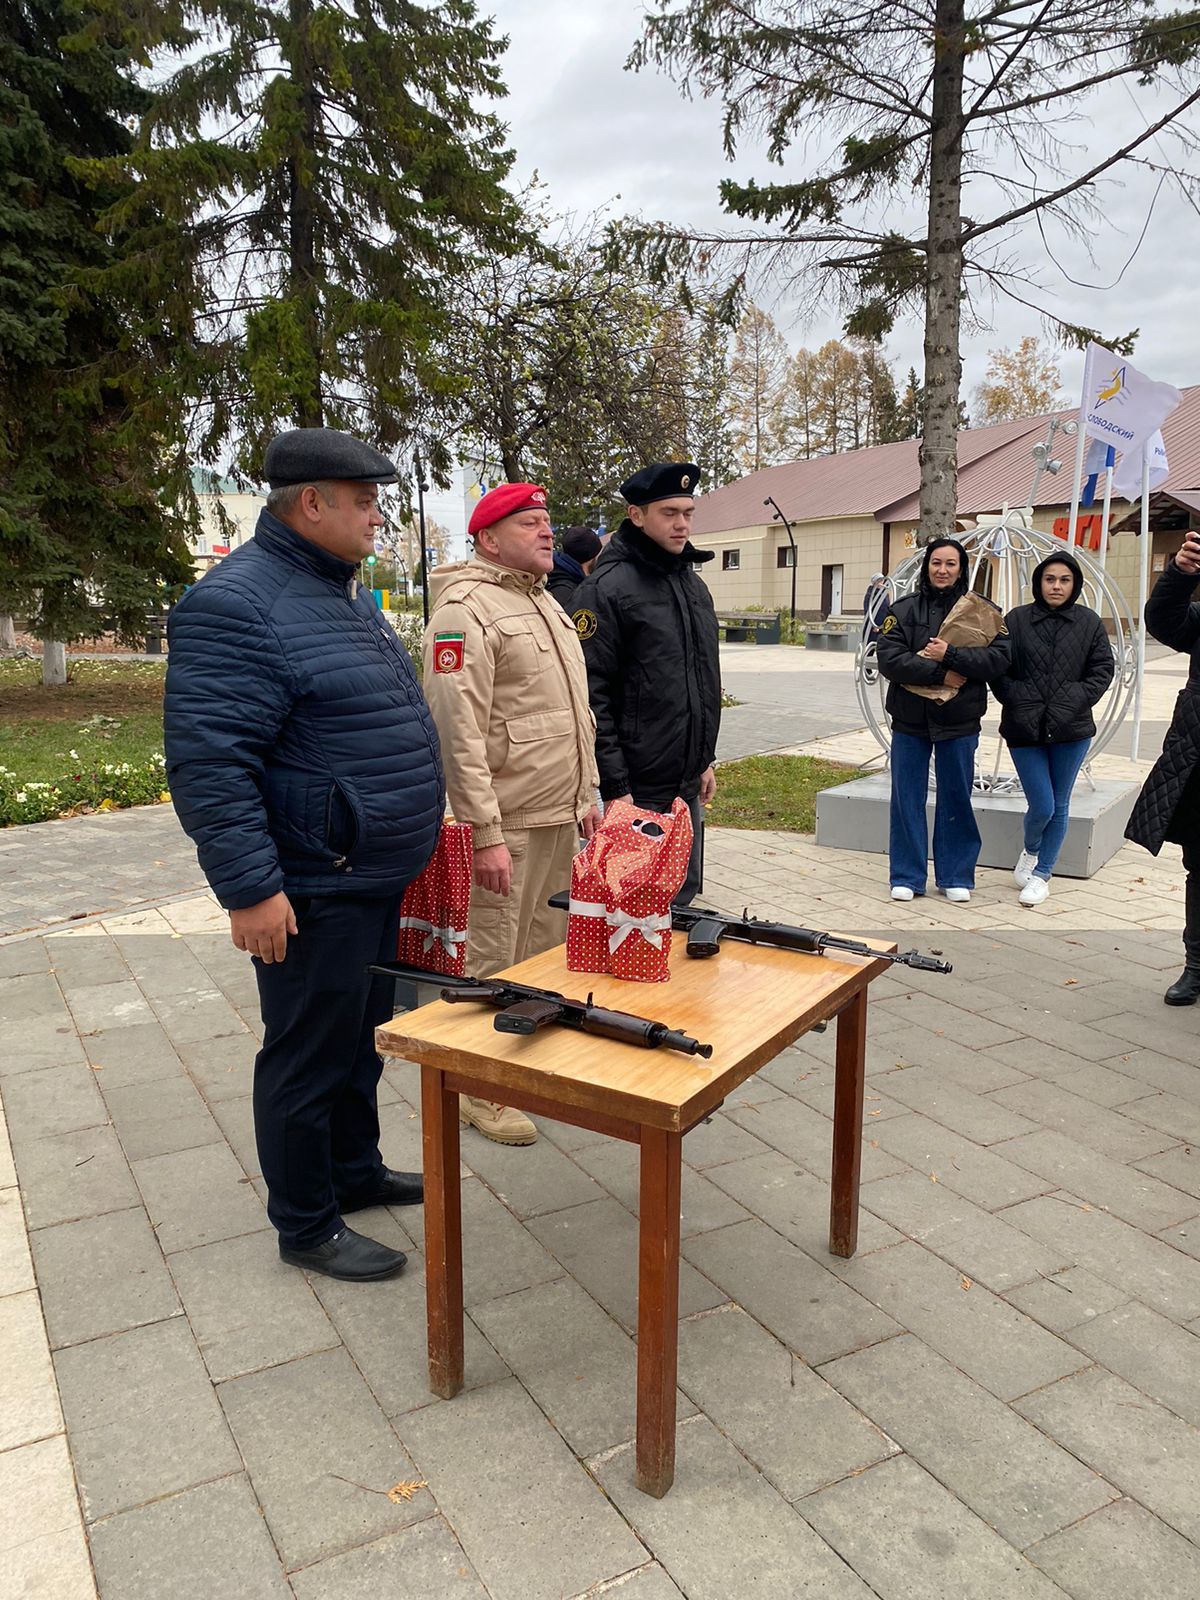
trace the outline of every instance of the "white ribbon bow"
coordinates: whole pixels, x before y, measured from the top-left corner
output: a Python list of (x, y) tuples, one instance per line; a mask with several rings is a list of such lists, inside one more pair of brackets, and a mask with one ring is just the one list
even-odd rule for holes
[(426, 932), (426, 936), (422, 946), (422, 953), (428, 955), (435, 942), (440, 942), (447, 956), (453, 958), (456, 952), (454, 947), (467, 941), (467, 931), (448, 927), (439, 927), (424, 919), (408, 916), (400, 919), (400, 929), (413, 929)]
[(618, 909), (606, 914), (606, 920), (612, 931), (609, 940), (610, 953), (616, 952), (628, 936), (636, 932), (641, 934), (652, 947), (661, 952), (663, 946), (662, 932), (671, 928), (671, 918), (669, 914), (655, 914), (638, 918)]
[(662, 932), (671, 928), (671, 917), (669, 913), (652, 915), (638, 918), (618, 909), (609, 912), (604, 904), (597, 902), (586, 902), (570, 899), (568, 906), (569, 914), (591, 918), (604, 918), (612, 930), (609, 939), (609, 953), (616, 952), (632, 932), (638, 932), (657, 950), (662, 950)]

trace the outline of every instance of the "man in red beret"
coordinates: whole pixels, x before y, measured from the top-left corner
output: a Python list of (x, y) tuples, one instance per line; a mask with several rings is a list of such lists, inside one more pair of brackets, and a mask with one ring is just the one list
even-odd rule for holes
[[(565, 915), (546, 906), (548, 895), (569, 885), (572, 855), (597, 824), (594, 728), (582, 649), (570, 618), (545, 590), (553, 559), (553, 537), (544, 488), (534, 483), (504, 483), (482, 496), (467, 526), (475, 548), (470, 560), (431, 572), (431, 613), (424, 644), (424, 688), (440, 738), (450, 806), (456, 820), (473, 826), (474, 876), (468, 933), (467, 969), (484, 977), (552, 947), (565, 938)], [(532, 1121), (512, 1108), (463, 1096), (460, 1115), (488, 1137), (506, 1144), (532, 1144), (537, 1133)]]

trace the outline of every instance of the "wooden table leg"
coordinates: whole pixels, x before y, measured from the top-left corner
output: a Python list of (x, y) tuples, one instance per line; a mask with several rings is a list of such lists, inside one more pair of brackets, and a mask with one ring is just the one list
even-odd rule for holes
[(681, 1135), (643, 1127), (641, 1143), (637, 1393), (636, 1483), (640, 1490), (659, 1499), (669, 1490), (674, 1478), (680, 1241)]
[(431, 1391), (448, 1399), (462, 1388), (464, 1364), (463, 1298), (458, 1095), (445, 1089), (443, 1071), (425, 1064), (422, 1068), (422, 1123), (424, 1166), (425, 1258), (427, 1286), (428, 1353)]
[(837, 1021), (830, 1239), (830, 1252), (843, 1257), (853, 1256), (857, 1246), (860, 1174), (864, 1107), (867, 992), (865, 988), (839, 1013)]

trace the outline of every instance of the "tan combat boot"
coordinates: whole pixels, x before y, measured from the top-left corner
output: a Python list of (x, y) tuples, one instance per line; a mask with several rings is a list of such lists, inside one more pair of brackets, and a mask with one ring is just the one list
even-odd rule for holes
[(460, 1094), (460, 1121), (473, 1126), (487, 1138), (507, 1145), (530, 1145), (537, 1139), (537, 1129), (530, 1119), (515, 1109), (493, 1102)]

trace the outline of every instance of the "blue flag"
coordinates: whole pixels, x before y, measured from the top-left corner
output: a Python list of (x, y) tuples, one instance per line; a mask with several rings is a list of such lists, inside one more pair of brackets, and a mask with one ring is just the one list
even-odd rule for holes
[(1084, 470), (1087, 475), (1080, 498), (1080, 506), (1084, 509), (1091, 508), (1095, 502), (1095, 495), (1098, 479), (1101, 472), (1113, 467), (1116, 459), (1116, 450), (1114, 446), (1104, 444), (1103, 440), (1093, 439), (1089, 442), (1089, 448)]

